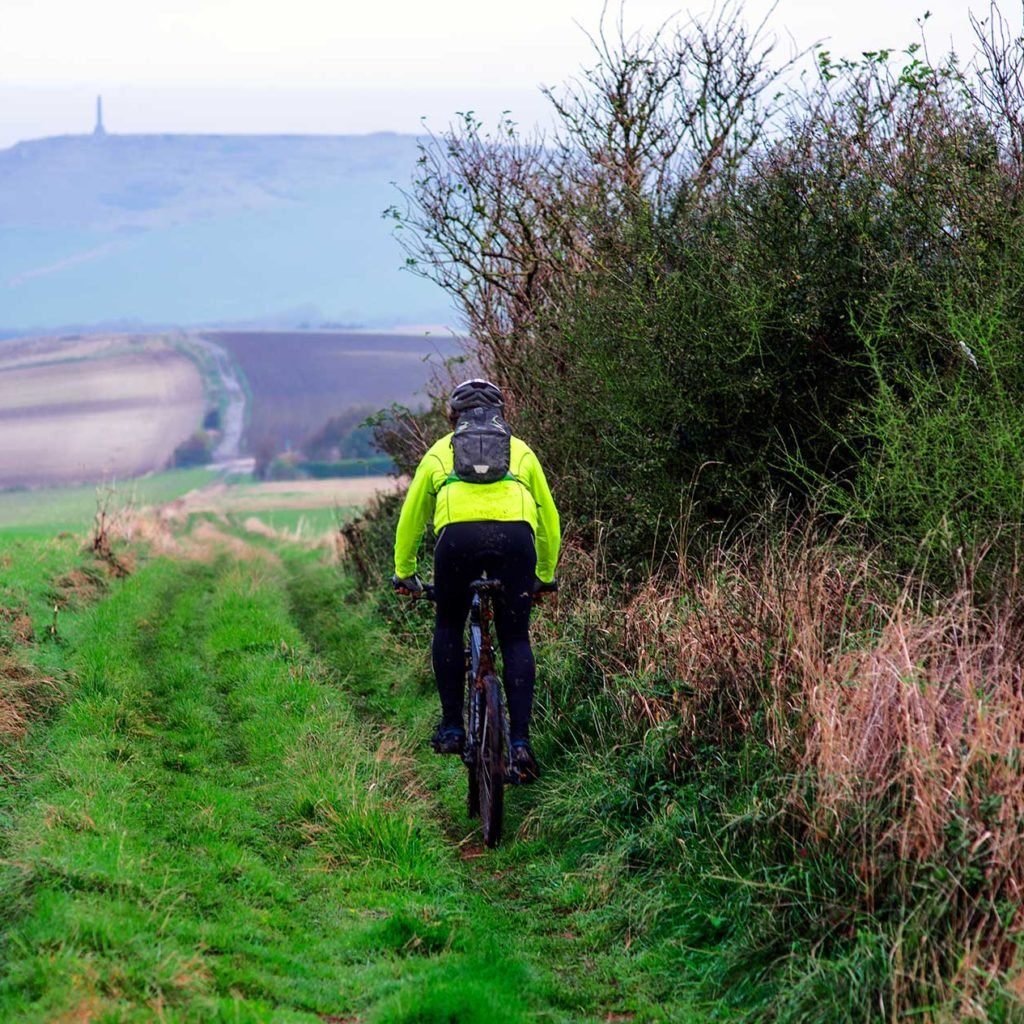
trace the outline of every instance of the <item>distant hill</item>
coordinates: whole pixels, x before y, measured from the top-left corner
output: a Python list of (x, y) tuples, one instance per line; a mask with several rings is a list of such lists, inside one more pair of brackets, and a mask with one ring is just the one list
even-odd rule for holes
[(380, 212), (397, 198), (392, 182), (409, 182), (417, 158), (416, 137), (382, 133), (363, 136), (120, 135), (59, 137), (20, 143), (0, 152), (0, 332), (115, 322), (157, 324), (264, 323), (268, 326), (314, 326), (325, 323), (366, 326), (443, 322), (449, 318), (449, 303), (437, 288), (399, 269), (403, 256)]

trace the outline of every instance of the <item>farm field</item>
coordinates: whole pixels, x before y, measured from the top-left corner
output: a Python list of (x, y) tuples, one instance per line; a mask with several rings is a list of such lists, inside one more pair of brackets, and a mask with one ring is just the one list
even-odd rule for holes
[(97, 508), (97, 503), (106, 492), (111, 492), (112, 502), (118, 507), (129, 505), (140, 507), (170, 502), (217, 479), (218, 473), (204, 468), (167, 471), (133, 480), (115, 481), (107, 484), (0, 491), (0, 532), (37, 532), (41, 530), (81, 532), (89, 528)]
[(228, 521), (255, 532), (262, 532), (264, 528), (297, 539), (311, 539), (336, 531), (339, 521), (351, 516), (377, 493), (394, 489), (396, 482), (393, 477), (378, 476), (356, 478), (253, 483), (243, 482), (216, 482), (177, 499), (165, 508), (165, 514), (175, 518), (205, 515)]
[(433, 371), (458, 350), (453, 337), (392, 334), (269, 331), (263, 332), (207, 332), (203, 335), (225, 347), (243, 371), (249, 384), (251, 403), (247, 441), (250, 448), (269, 438), (278, 449), (298, 446), (329, 419), (356, 405), (375, 410), (398, 402), (408, 404), (423, 403), (422, 391)]
[(193, 361), (157, 337), (96, 336), (91, 338), (14, 340), (0, 344), (0, 488), (33, 487), (131, 477), (165, 466), (176, 446), (201, 424), (205, 407), (204, 384)]

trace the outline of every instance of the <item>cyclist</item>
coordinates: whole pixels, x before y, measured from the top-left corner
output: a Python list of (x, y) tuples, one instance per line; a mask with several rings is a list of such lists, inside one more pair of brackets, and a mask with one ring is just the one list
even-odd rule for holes
[[(535, 682), (535, 664), (528, 631), (533, 596), (556, 590), (555, 570), (560, 544), (560, 518), (540, 464), (532, 450), (508, 428), (502, 417), (504, 398), (499, 388), (488, 380), (470, 379), (456, 386), (449, 399), (448, 416), (452, 431), (436, 442), (421, 459), (403, 505), (396, 532), (394, 588), (400, 594), (418, 594), (424, 587), (417, 573), (417, 556), (425, 525), (432, 517), (436, 538), (434, 553), (434, 586), (436, 617), (432, 645), (432, 662), (443, 715), (431, 742), (436, 753), (460, 754), (466, 741), (463, 720), (465, 625), (472, 599), (469, 583), (485, 575), (503, 580), (503, 593), (495, 603), (495, 622), (503, 663), (503, 679), (509, 711), (512, 763), (528, 782), (540, 774), (528, 737)], [(476, 482), (471, 474), (488, 469), (487, 465), (465, 466), (465, 444), (476, 444), (477, 459), (494, 462), (500, 478)]]

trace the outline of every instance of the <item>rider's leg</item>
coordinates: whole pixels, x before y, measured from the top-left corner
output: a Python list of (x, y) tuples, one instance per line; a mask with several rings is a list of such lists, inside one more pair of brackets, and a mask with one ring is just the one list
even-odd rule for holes
[(448, 524), (442, 531), (435, 547), (434, 567), (436, 612), (432, 659), (445, 724), (462, 722), (465, 623), (472, 598), (468, 585), (484, 573), (503, 580), (503, 596), (495, 602), (495, 622), (502, 655), (504, 681), (512, 739), (527, 738), (535, 683), (535, 666), (528, 631), (536, 564), (536, 551), (532, 530), (526, 522), (485, 521)]
[(477, 524), (451, 524), (443, 529), (436, 543), (434, 557), (434, 585), (436, 612), (432, 649), (432, 664), (441, 704), (443, 725), (462, 726), (465, 670), (465, 625), (472, 597), (468, 586), (479, 574), (475, 542), (475, 531), (464, 529)]
[(500, 576), (504, 584), (502, 595), (495, 608), (495, 622), (502, 655), (504, 685), (509, 712), (510, 732), (512, 741), (528, 738), (535, 683), (535, 663), (529, 636), (529, 624), (536, 565), (536, 552), (532, 530), (526, 522), (500, 523), (502, 537), (499, 561), (494, 567), (494, 574)]

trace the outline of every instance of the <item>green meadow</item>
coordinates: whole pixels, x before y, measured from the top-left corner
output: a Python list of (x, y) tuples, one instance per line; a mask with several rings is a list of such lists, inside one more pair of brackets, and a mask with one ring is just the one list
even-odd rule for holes
[(109, 492), (117, 505), (131, 504), (138, 507), (169, 502), (191, 491), (207, 485), (217, 477), (217, 472), (203, 468), (168, 471), (126, 481), (111, 480), (107, 484), (0, 491), (0, 531), (30, 533), (42, 530), (85, 530), (91, 525), (99, 501)]
[(424, 751), (435, 708), (423, 643), (396, 638), (341, 571), (307, 550), (257, 538), (263, 557), (180, 562), (143, 557), (136, 573), (116, 580), (73, 539), (7, 536), (0, 541), (5, 574), (0, 605), (32, 621), (31, 633), (3, 634), (5, 675), (0, 707), (19, 707), (22, 722), (2, 736), (4, 788), (0, 794), (0, 1019), (137, 1021), (670, 1021), (708, 1019), (690, 1004), (684, 977), (665, 974), (637, 947), (580, 874), (581, 862), (544, 839), (533, 825), (540, 786), (514, 792), (509, 801), (509, 843), (495, 853), (483, 851), (476, 825), (465, 816), (462, 765)]

